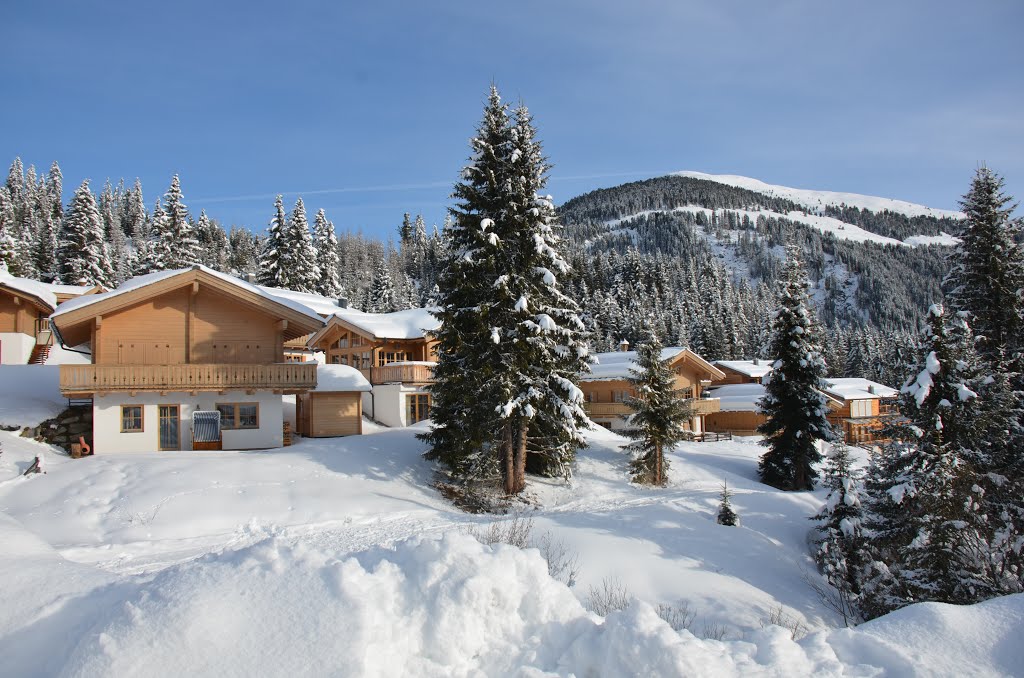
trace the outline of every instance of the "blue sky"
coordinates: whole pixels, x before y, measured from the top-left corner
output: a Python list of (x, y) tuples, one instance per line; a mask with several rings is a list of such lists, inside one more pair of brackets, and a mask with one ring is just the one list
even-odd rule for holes
[(964, 2), (688, 2), (376, 2), (207, 2), (155, 3), (18, 2), (5, 6), (0, 34), (5, 96), (0, 109), (0, 160), (6, 168), (16, 155), (44, 170), (56, 158), (63, 169), (67, 196), (83, 178), (141, 180), (150, 207), (177, 172), (191, 210), (262, 231), (272, 215), (273, 195), (283, 192), (289, 205), (301, 194), (311, 211), (323, 206), (339, 230), (359, 230), (383, 237), (393, 234), (406, 210), (440, 223), (492, 80), (508, 100), (529, 105), (554, 168), (549, 188), (558, 203), (588, 190), (683, 169), (740, 174), (790, 186), (867, 193), (952, 209), (979, 164), (986, 163), (1006, 178), (1008, 191), (1024, 199), (1024, 50), (1020, 46), (1024, 4), (1015, 0)]

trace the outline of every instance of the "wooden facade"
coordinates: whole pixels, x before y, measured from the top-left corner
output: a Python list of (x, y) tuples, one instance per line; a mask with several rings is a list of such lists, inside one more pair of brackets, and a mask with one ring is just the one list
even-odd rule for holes
[(437, 342), (429, 338), (397, 339), (378, 337), (337, 317), (329, 319), (327, 328), (312, 337), (310, 346), (315, 350), (325, 352), (325, 363), (346, 365), (356, 368), (373, 384), (381, 384), (401, 382), (426, 384), (433, 381), (432, 365), (423, 363), (433, 363), (436, 359), (435, 349)]
[(48, 316), (51, 310), (40, 302), (9, 288), (0, 287), (0, 333), (19, 333), (29, 335), (35, 335), (37, 328), (37, 321), (44, 319)]
[(351, 435), (358, 435), (362, 433), (362, 417), (361, 392), (333, 392), (313, 391), (296, 396), (296, 417), (298, 433), (307, 437), (335, 437)]
[(141, 391), (253, 389), (296, 392), (316, 386), (315, 365), (284, 365), (284, 341), (308, 334), (321, 326), (316, 319), (195, 267), (181, 273), (119, 294), (99, 295), (93, 303), (56, 313), (52, 319), (66, 345), (89, 342), (92, 347), (92, 365), (65, 365), (61, 367), (61, 391), (72, 396), (111, 391)]
[(705, 416), (705, 425), (707, 431), (722, 433), (729, 433), (733, 435), (756, 435), (758, 427), (767, 420), (765, 415), (755, 411), (719, 411)]

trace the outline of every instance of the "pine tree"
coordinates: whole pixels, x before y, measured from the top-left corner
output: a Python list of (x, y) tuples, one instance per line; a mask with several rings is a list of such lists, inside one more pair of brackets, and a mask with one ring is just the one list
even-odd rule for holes
[(290, 289), (291, 280), (291, 263), (286, 241), (287, 220), (285, 215), (282, 196), (278, 195), (275, 201), (275, 215), (268, 228), (268, 235), (264, 243), (259, 260), (258, 284), (265, 286)]
[(0, 267), (6, 271), (17, 268), (15, 240), (13, 234), (15, 227), (16, 219), (13, 202), (10, 196), (10, 192), (6, 186), (0, 186)]
[(634, 482), (661, 486), (667, 483), (668, 462), (664, 454), (685, 438), (687, 422), (692, 415), (691, 408), (675, 387), (675, 376), (665, 358), (660, 340), (652, 334), (637, 350), (637, 364), (639, 369), (631, 369), (630, 382), (636, 395), (627, 400), (627, 405), (633, 412), (629, 419), (629, 427), (623, 434), (635, 441), (625, 448), (637, 455), (631, 464), (631, 471)]
[(1019, 221), (1010, 217), (1016, 206), (1011, 197), (1003, 194), (1004, 180), (986, 167), (978, 169), (969, 190), (960, 203), (966, 217), (951, 259), (952, 267), (943, 284), (948, 305), (955, 310), (968, 312), (971, 326), (977, 338), (980, 357), (992, 366), (1001, 353), (1009, 355), (1020, 350), (1024, 318), (1024, 299), (1020, 296), (1024, 285), (1024, 252), (1021, 247), (1021, 227)]
[(770, 449), (761, 457), (759, 468), (762, 482), (784, 490), (811, 490), (817, 475), (814, 465), (822, 459), (817, 447), (818, 441), (830, 442), (836, 437), (826, 417), (828, 406), (822, 392), (825, 367), (821, 354), (817, 327), (809, 310), (808, 285), (797, 248), (789, 246), (783, 284), (772, 326), (770, 354), (776, 358), (771, 375), (765, 379), (765, 396), (759, 403), (768, 420), (757, 429), (765, 436), (761, 444)]
[(979, 404), (976, 391), (979, 365), (971, 332), (962, 315), (947, 319), (940, 305), (929, 308), (929, 324), (919, 348), (920, 360), (902, 389), (902, 412), (909, 420), (902, 433), (873, 462), (868, 475), (868, 513), (864, 521), (871, 538), (873, 564), (864, 588), (864, 608), (871, 617), (913, 602), (932, 601), (967, 604), (990, 596), (1003, 567), (993, 560), (987, 517), (980, 510), (980, 487), (975, 483), (968, 460), (976, 455)]
[(96, 202), (89, 188), (89, 181), (85, 180), (76, 191), (63, 222), (59, 239), (59, 247), (57, 257), (61, 283), (75, 285), (110, 285), (108, 276), (110, 267), (103, 239), (103, 228)]
[(287, 225), (287, 240), (290, 253), (289, 259), (291, 267), (290, 275), (291, 281), (290, 289), (303, 292), (315, 292), (320, 281), (320, 272), (303, 201), (299, 196)]
[(157, 246), (159, 250), (166, 253), (166, 259), (163, 263), (163, 269), (171, 269), (184, 268), (200, 261), (199, 243), (187, 208), (184, 203), (178, 175), (174, 175), (170, 186), (164, 197), (164, 208), (165, 216), (156, 235), (157, 239), (164, 241)]
[(557, 276), (568, 274), (551, 198), (541, 196), (548, 167), (527, 110), (520, 106), (512, 123), (496, 89), (492, 88), (477, 135), (472, 139), (473, 155), (453, 193), (457, 201), (449, 234), (448, 256), (439, 281), (440, 293), (438, 363), (432, 388), (434, 429), (424, 437), (432, 444), (427, 457), (440, 460), (457, 476), (465, 479), (501, 477), (506, 494), (517, 494), (524, 489), (528, 452), (542, 452), (546, 471), (568, 475), (575, 451), (583, 444), (579, 429), (586, 420), (576, 379), (590, 361), (575, 303), (559, 290)]
[(849, 621), (856, 621), (859, 617), (860, 578), (867, 560), (859, 486), (860, 482), (859, 473), (853, 468), (853, 461), (846, 445), (841, 441), (834, 444), (824, 467), (824, 484), (828, 491), (824, 507), (811, 519), (819, 522), (813, 555), (821, 573), (836, 592), (833, 606)]
[(64, 213), (63, 206), (63, 178), (58, 163), (54, 160), (48, 173), (46, 184), (51, 210), (51, 219), (55, 229), (63, 220)]
[(738, 515), (732, 507), (731, 501), (732, 495), (727, 486), (727, 482), (723, 482), (720, 498), (719, 509), (716, 520), (719, 525), (728, 526), (740, 526), (740, 520)]
[(317, 283), (316, 292), (320, 295), (336, 299), (342, 292), (339, 276), (338, 242), (336, 237), (333, 223), (327, 220), (324, 210), (320, 208), (315, 215), (313, 243), (320, 272), (320, 277)]
[(396, 294), (391, 274), (383, 258), (377, 261), (374, 269), (368, 305), (368, 311), (376, 313), (389, 313), (396, 310)]

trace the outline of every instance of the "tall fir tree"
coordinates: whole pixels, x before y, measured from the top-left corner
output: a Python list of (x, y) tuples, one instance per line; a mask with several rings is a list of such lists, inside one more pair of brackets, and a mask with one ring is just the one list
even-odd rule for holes
[(913, 602), (934, 601), (963, 604), (990, 597), (1004, 568), (993, 556), (988, 516), (981, 511), (981, 489), (975, 481), (969, 460), (975, 456), (979, 441), (978, 362), (970, 329), (962, 316), (955, 315), (948, 319), (940, 305), (929, 308), (929, 323), (918, 349), (919, 359), (902, 390), (901, 410), (909, 421), (897, 431), (895, 440), (873, 459), (867, 479), (868, 501), (865, 524), (870, 540), (873, 563), (863, 586), (864, 612), (873, 617)]
[(392, 277), (385, 260), (381, 258), (377, 262), (374, 268), (371, 287), (369, 291), (367, 310), (374, 313), (388, 313), (398, 310), (396, 304), (396, 293)]
[(89, 188), (89, 181), (85, 180), (76, 190), (63, 222), (59, 239), (58, 266), (61, 283), (73, 285), (110, 285), (109, 274), (110, 266), (103, 237), (103, 226), (96, 202)]
[(548, 167), (527, 110), (520, 106), (513, 121), (493, 86), (477, 133), (471, 141), (473, 155), (455, 189), (447, 259), (440, 277), (438, 363), (432, 388), (434, 429), (423, 437), (432, 445), (426, 456), (442, 461), (455, 475), (466, 479), (501, 478), (504, 492), (515, 495), (524, 489), (531, 436), (538, 451), (543, 451), (546, 471), (568, 475), (577, 448), (583, 444), (579, 429), (586, 420), (577, 378), (590, 361), (576, 305), (558, 287), (557, 276), (569, 274), (551, 200), (541, 195)]
[(259, 257), (259, 270), (257, 280), (260, 285), (281, 288), (290, 288), (291, 282), (291, 263), (287, 243), (287, 220), (284, 209), (282, 196), (278, 195), (275, 201), (275, 213), (268, 227), (268, 234)]
[(289, 260), (291, 268), (289, 289), (311, 293), (316, 291), (320, 278), (320, 272), (303, 201), (299, 196), (294, 207), (286, 228), (288, 248), (290, 253)]
[(675, 386), (675, 374), (669, 366), (660, 340), (653, 334), (637, 350), (637, 369), (631, 369), (630, 382), (636, 395), (625, 402), (632, 411), (629, 421), (629, 427), (623, 434), (634, 441), (625, 448), (635, 455), (630, 467), (634, 482), (662, 486), (666, 484), (669, 464), (664, 454), (685, 438), (688, 422), (692, 415), (692, 409)]
[(757, 430), (765, 436), (761, 444), (769, 449), (761, 458), (759, 468), (762, 482), (784, 490), (811, 490), (818, 472), (813, 468), (822, 458), (818, 449), (819, 441), (830, 442), (836, 437), (826, 417), (828, 406), (823, 392), (825, 368), (820, 346), (819, 331), (810, 309), (807, 278), (800, 260), (800, 250), (791, 245), (787, 250), (785, 273), (772, 326), (770, 353), (775, 359), (772, 372), (765, 380), (765, 394), (759, 405), (767, 419)]
[(836, 590), (832, 606), (843, 616), (848, 625), (859, 620), (860, 583), (863, 569), (867, 563), (866, 544), (863, 527), (863, 510), (860, 498), (860, 473), (855, 467), (849, 450), (841, 440), (835, 444), (828, 456), (824, 469), (824, 485), (828, 490), (825, 503), (817, 515), (811, 519), (819, 522), (813, 544), (813, 555), (820, 571), (830, 586)]
[(315, 215), (313, 243), (320, 272), (320, 276), (316, 286), (316, 293), (327, 297), (337, 298), (342, 291), (339, 275), (338, 243), (333, 224), (326, 217), (324, 210), (320, 208)]
[(0, 264), (4, 271), (11, 273), (17, 269), (17, 255), (14, 235), (16, 219), (13, 202), (10, 196), (10, 192), (6, 186), (0, 186)]
[(184, 268), (200, 261), (199, 244), (187, 207), (184, 203), (178, 175), (174, 175), (170, 186), (164, 197), (165, 218), (161, 227), (157, 234), (157, 238), (163, 240), (160, 249), (168, 254), (163, 266), (164, 269)]

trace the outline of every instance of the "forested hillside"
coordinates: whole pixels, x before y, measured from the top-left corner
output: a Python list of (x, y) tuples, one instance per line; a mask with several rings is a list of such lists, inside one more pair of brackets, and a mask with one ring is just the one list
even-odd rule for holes
[[(793, 243), (803, 250), (817, 313), (829, 334), (829, 370), (836, 375), (868, 375), (895, 383), (898, 377), (886, 370), (920, 322), (922, 310), (940, 299), (947, 246), (876, 243), (871, 234), (882, 240), (957, 233), (957, 219), (914, 216), (888, 211), (878, 213), (843, 205), (826, 205), (817, 214), (790, 200), (704, 179), (668, 176), (592, 192), (568, 201), (560, 208), (566, 235), (573, 243), (576, 292), (584, 305), (598, 348), (609, 349), (623, 338), (636, 342), (645, 326), (652, 323), (669, 341), (690, 346), (710, 359), (764, 356), (762, 343), (774, 300), (771, 290), (781, 272), (784, 244)], [(822, 217), (841, 220), (850, 228), (868, 232), (864, 240), (844, 239), (844, 232), (824, 232), (815, 226)]]
[[(825, 204), (815, 211), (789, 199), (694, 177), (667, 176), (596, 191), (567, 201), (559, 210), (574, 270), (566, 285), (582, 306), (594, 349), (611, 350), (623, 339), (636, 343), (651, 325), (668, 344), (688, 345), (709, 359), (762, 357), (785, 243), (802, 247), (818, 314), (830, 338), (828, 362), (832, 375), (867, 376), (895, 384), (904, 376), (888, 373), (928, 305), (940, 300), (946, 246), (902, 244), (917, 237), (943, 238), (959, 229), (957, 220)], [(214, 215), (190, 213), (179, 177), (172, 177), (169, 188), (148, 207), (140, 183), (106, 182), (95, 195), (88, 181), (79, 186), (66, 206), (62, 201), (62, 175), (56, 162), (42, 175), (16, 158), (0, 191), (0, 258), (15, 275), (65, 283), (116, 285), (133, 275), (180, 266), (193, 260), (218, 270), (255, 278), (262, 284), (344, 297), (356, 308), (382, 312), (426, 305), (436, 299), (435, 283), (444, 249), (444, 225), (427, 225), (421, 217), (396, 212), (396, 242), (373, 239), (343, 226), (337, 230), (322, 209), (309, 217), (303, 202), (267, 204), (267, 224), (221, 225)]]

